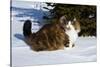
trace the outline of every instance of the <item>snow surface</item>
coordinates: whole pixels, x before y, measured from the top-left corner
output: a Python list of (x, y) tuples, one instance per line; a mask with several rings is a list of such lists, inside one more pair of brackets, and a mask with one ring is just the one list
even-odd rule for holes
[[(31, 9), (33, 9), (32, 7), (27, 7), (28, 9), (25, 8), (27, 5), (23, 8), (25, 9), (19, 7), (23, 4), (21, 4), (18, 6), (18, 1), (17, 4), (17, 5), (13, 5), (16, 3), (15, 1), (14, 4), (11, 6), (15, 6), (13, 8), (17, 7), (16, 8), (18, 9), (12, 10), (12, 38), (11, 36), (12, 40), (12, 66), (15, 67), (19, 67), (36, 65), (52, 64), (60, 64), (75, 63), (88, 62), (93, 61), (93, 62), (97, 60), (96, 53), (96, 49), (97, 49), (96, 45), (96, 41), (97, 41), (96, 37), (79, 37), (75, 43), (75, 47), (70, 49), (66, 48), (63, 50), (50, 51), (46, 51), (36, 52), (31, 50), (24, 41), (24, 37), (23, 36), (22, 31), (24, 20), (29, 19), (33, 20), (33, 25), (32, 30), (34, 32), (38, 31), (40, 28), (40, 27), (39, 23), (34, 22), (35, 21), (40, 20), (44, 13), (43, 12), (43, 11), (38, 14), (42, 16), (37, 18), (33, 18), (38, 16), (35, 11), (32, 13)], [(30, 14), (35, 14), (36, 16), (33, 15), (31, 18), (30, 15), (26, 15), (22, 16), (24, 15), (21, 13), (25, 13), (28, 12)], [(25, 1), (25, 3), (24, 6), (26, 3)], [(34, 8), (35, 9), (36, 11), (36, 8)], [(18, 15), (20, 16), (15, 16)], [(22, 3), (24, 3), (23, 1)], [(27, 4), (29, 5), (29, 6), (31, 5)], [(33, 7), (33, 4), (32, 5)]]
[[(75, 63), (79, 63), (83, 62), (96, 61), (96, 38), (87, 37), (83, 38), (85, 37), (82, 37), (78, 39), (74, 48), (70, 49), (67, 49), (67, 48), (63, 50), (51, 51), (45, 51), (37, 52), (30, 50), (30, 48), (28, 46), (24, 47), (26, 46), (22, 47), (16, 47), (12, 48), (12, 64), (13, 66), (22, 67), (26, 65), (26, 66), (31, 65), (37, 65), (52, 64), (60, 64)], [(20, 44), (24, 44), (22, 43), (20, 42)]]

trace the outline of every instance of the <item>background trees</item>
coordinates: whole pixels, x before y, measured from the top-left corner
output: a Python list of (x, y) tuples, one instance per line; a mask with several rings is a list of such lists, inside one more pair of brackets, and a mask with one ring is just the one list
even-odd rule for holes
[(73, 20), (75, 17), (78, 21), (79, 19), (79, 21), (81, 25), (81, 32), (79, 33), (80, 37), (81, 35), (84, 36), (96, 36), (96, 6), (92, 5), (80, 5), (66, 4), (52, 3), (47, 3), (46, 2), (47, 6), (51, 6), (53, 8), (51, 9), (50, 9), (46, 7), (43, 7), (48, 10), (49, 10), (50, 14), (46, 16), (44, 16), (44, 19), (50, 20), (54, 21), (63, 15), (67, 15), (68, 18), (66, 19)]

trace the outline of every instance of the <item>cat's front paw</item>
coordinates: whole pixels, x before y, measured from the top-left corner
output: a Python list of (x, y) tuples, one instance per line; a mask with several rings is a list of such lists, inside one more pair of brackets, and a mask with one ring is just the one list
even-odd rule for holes
[(71, 48), (75, 47), (75, 44), (69, 44), (69, 48)]
[(75, 44), (66, 44), (65, 47), (67, 47), (71, 48), (75, 47)]
[(69, 45), (67, 44), (65, 44), (65, 47), (69, 47)]

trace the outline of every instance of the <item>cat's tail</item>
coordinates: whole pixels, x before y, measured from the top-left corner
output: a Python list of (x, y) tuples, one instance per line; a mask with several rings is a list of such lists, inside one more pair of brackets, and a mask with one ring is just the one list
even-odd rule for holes
[(32, 25), (31, 20), (26, 20), (23, 27), (23, 34), (25, 37), (29, 37), (32, 33), (31, 28)]

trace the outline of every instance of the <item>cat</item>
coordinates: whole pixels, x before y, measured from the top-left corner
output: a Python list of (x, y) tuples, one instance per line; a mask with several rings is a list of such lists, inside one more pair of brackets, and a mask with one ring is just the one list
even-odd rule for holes
[(73, 21), (68, 21), (67, 26), (66, 24), (66, 29), (65, 33), (69, 36), (69, 48), (71, 48), (75, 46), (75, 44), (74, 44), (77, 38), (78, 38), (78, 34), (80, 31), (80, 24), (76, 19), (75, 17)]
[(32, 24), (30, 20), (26, 20), (23, 27), (23, 33), (25, 38), (25, 42), (29, 45), (32, 50), (37, 51), (42, 51), (46, 50), (44, 51), (49, 51), (61, 49), (64, 49), (64, 47), (74, 47), (74, 44), (78, 36), (78, 32), (80, 32), (80, 26), (78, 22), (74, 19), (74, 21), (71, 21), (73, 22), (67, 20), (66, 15), (65, 15), (61, 17), (60, 18), (56, 23), (46, 24), (38, 31), (36, 33), (32, 33), (31, 30), (31, 26)]
[(65, 32), (66, 24), (64, 21), (65, 20), (61, 18), (63, 18), (62, 16), (56, 23), (46, 24), (38, 31), (36, 33), (32, 33), (31, 28), (32, 23), (31, 22), (30, 20), (26, 20), (23, 27), (23, 34), (25, 38), (25, 42), (29, 45), (32, 50), (37, 51), (45, 51), (43, 50), (48, 51), (49, 51), (61, 49), (64, 49), (65, 45), (68, 46), (69, 41), (68, 37), (69, 39), (68, 34), (67, 36)]

